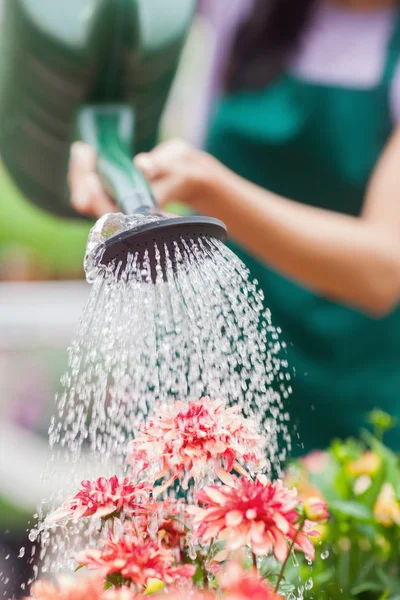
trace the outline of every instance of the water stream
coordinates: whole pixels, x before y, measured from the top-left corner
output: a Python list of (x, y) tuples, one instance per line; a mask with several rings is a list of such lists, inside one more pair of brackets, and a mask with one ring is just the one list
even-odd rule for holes
[(55, 496), (44, 502), (39, 512), (38, 525), (30, 534), (32, 540), (40, 534), (42, 572), (52, 572), (70, 567), (69, 555), (72, 549), (95, 538), (99, 531), (75, 524), (52, 531), (45, 528), (44, 519), (47, 512), (60, 504), (78, 485), (83, 476), (93, 479), (98, 475), (123, 474), (126, 469), (126, 446), (149, 414), (178, 400), (199, 399), (204, 396), (220, 399), (252, 419), (265, 442), (266, 473), (278, 475), (290, 445), (288, 430), (289, 417), (283, 404), (290, 393), (290, 375), (280, 332), (273, 326), (269, 311), (265, 309), (263, 296), (244, 265), (225, 245), (216, 240), (190, 240), (173, 248), (173, 257), (167, 254), (166, 281), (158, 260), (156, 282), (151, 284), (150, 261), (138, 265), (137, 256), (130, 254), (125, 268), (97, 269), (91, 258), (95, 245), (118, 229), (118, 221), (114, 215), (112, 223), (102, 220), (102, 232), (96, 229), (89, 240), (86, 264), (88, 278), (92, 283), (91, 294), (81, 319), (75, 340), (69, 350), (69, 367), (62, 380), (63, 391), (56, 401), (56, 410), (52, 420), (49, 435), (55, 466), (61, 458), (69, 469), (60, 471), (50, 464), (45, 476), (54, 478)]

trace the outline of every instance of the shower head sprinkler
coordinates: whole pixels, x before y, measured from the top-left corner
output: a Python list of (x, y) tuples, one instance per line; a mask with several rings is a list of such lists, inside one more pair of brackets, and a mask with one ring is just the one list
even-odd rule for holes
[(184, 256), (191, 251), (193, 242), (201, 242), (204, 249), (211, 249), (210, 238), (225, 242), (227, 235), (226, 227), (222, 222), (215, 218), (196, 216), (170, 216), (166, 217), (160, 215), (159, 218), (150, 221), (144, 220), (143, 224), (137, 225), (127, 230), (112, 236), (99, 246), (97, 258), (98, 264), (107, 267), (111, 265), (118, 267), (120, 272), (125, 269), (129, 255), (135, 258), (137, 268), (145, 267), (147, 262), (151, 275), (151, 281), (155, 281), (157, 277), (157, 271), (161, 270), (164, 279), (167, 279), (169, 264), (173, 272), (177, 271), (177, 262), (176, 258), (179, 253)]
[(201, 256), (212, 255), (212, 239), (225, 242), (227, 235), (226, 226), (218, 219), (202, 216), (179, 216), (161, 211), (144, 176), (132, 162), (129, 146), (133, 124), (133, 114), (129, 107), (113, 106), (84, 107), (80, 112), (78, 124), (82, 137), (97, 149), (98, 156), (97, 169), (104, 186), (126, 217), (117, 224), (115, 233), (107, 234), (94, 250), (94, 265), (100, 268), (110, 269), (122, 274), (131, 255), (136, 264), (136, 270), (148, 271), (148, 280), (154, 283), (161, 272), (163, 279), (167, 279), (169, 268), (175, 273), (179, 270), (179, 258), (190, 258), (181, 262), (188, 265), (190, 260), (196, 258), (194, 242), (197, 248), (202, 247)]

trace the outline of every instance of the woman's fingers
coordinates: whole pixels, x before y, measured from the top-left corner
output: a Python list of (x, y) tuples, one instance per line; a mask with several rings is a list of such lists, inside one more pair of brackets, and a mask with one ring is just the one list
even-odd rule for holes
[(68, 179), (71, 191), (71, 203), (75, 210), (88, 216), (97, 217), (110, 212), (117, 212), (117, 208), (104, 189), (100, 179), (96, 172), (96, 152), (92, 147), (82, 142), (75, 142), (71, 148), (70, 161)]
[[(162, 143), (150, 152), (138, 154), (134, 160), (136, 167), (141, 170), (149, 182), (155, 196), (161, 206), (172, 201), (180, 201), (192, 204), (194, 208), (199, 209), (202, 200), (204, 183), (208, 176), (210, 168), (209, 158), (182, 140), (177, 139)], [(76, 210), (86, 215), (98, 217), (108, 212), (117, 212), (118, 209), (106, 192), (96, 171), (96, 151), (88, 145), (78, 141), (71, 147), (71, 157), (69, 175), (69, 182), (71, 190), (71, 203)]]
[(154, 156), (152, 152), (148, 153), (140, 153), (134, 157), (134, 163), (137, 168), (144, 174), (146, 178), (150, 181), (160, 176), (160, 166), (155, 164)]
[(202, 154), (181, 139), (176, 139), (162, 143), (150, 152), (137, 155), (134, 160), (135, 164), (143, 173), (148, 180), (158, 203), (162, 206), (171, 201), (192, 202), (195, 185), (198, 178), (203, 176), (204, 168), (202, 164)]
[(190, 155), (193, 150), (187, 143), (179, 139), (174, 139), (160, 144), (150, 152), (138, 154), (134, 159), (134, 163), (143, 173), (150, 182), (161, 177), (166, 177), (186, 168), (186, 164)]

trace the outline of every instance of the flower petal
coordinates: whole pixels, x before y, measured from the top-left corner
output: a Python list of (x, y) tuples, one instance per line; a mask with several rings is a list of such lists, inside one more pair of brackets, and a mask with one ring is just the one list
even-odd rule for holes
[(243, 520), (243, 514), (241, 511), (237, 510), (232, 510), (226, 514), (225, 521), (227, 526), (230, 527), (234, 527), (241, 524)]

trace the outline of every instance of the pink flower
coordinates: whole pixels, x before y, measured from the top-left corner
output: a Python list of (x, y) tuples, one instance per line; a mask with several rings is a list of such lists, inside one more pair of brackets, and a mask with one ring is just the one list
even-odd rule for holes
[(195, 516), (194, 523), (197, 530), (197, 536), (206, 542), (219, 535), (226, 540), (226, 548), (234, 552), (246, 544), (250, 544), (252, 551), (258, 555), (267, 555), (272, 549), (277, 560), (283, 562), (288, 554), (288, 539), (293, 540), (296, 535), (296, 547), (304, 552), (310, 559), (314, 558), (314, 547), (307, 534), (300, 530), (299, 515), (296, 510), (299, 506), (297, 491), (285, 488), (281, 480), (271, 483), (263, 476), (259, 475), (255, 481), (237, 478), (235, 488), (227, 486), (208, 486), (197, 492), (197, 498), (205, 507), (189, 507), (188, 512)]
[(142, 503), (147, 501), (149, 495), (144, 483), (138, 484), (132, 484), (127, 478), (119, 480), (117, 476), (114, 476), (109, 479), (103, 477), (93, 481), (82, 481), (81, 486), (81, 490), (71, 499), (67, 501), (58, 509), (47, 518), (47, 523), (55, 523), (67, 518), (77, 520), (84, 517), (91, 517), (102, 518), (119, 515), (122, 512), (134, 513), (138, 511), (144, 511), (145, 507)]
[(104, 592), (101, 600), (148, 600), (148, 596), (138, 593), (131, 589), (126, 587), (120, 588), (112, 588)]
[(137, 586), (144, 587), (148, 579), (152, 578), (161, 580), (167, 584), (185, 579), (189, 579), (193, 576), (196, 569), (192, 564), (176, 565), (173, 551), (162, 546), (158, 543), (150, 539), (146, 540), (131, 536), (123, 535), (116, 541), (110, 533), (108, 540), (102, 540), (102, 548), (89, 549), (75, 555), (76, 560), (90, 569), (100, 569), (107, 575), (117, 573)]
[(323, 501), (320, 497), (308, 497), (304, 502), (304, 513), (306, 518), (313, 522), (319, 522), (324, 521), (328, 519), (330, 515), (328, 511), (327, 503)]
[(184, 523), (176, 519), (172, 518), (165, 518), (160, 522), (157, 534), (158, 538), (162, 544), (170, 548), (180, 548), (184, 545), (185, 537), (186, 539), (187, 530)]
[(168, 501), (158, 502), (149, 502), (146, 506), (146, 512), (137, 515), (130, 521), (126, 522), (125, 527), (125, 534), (144, 539), (157, 538), (161, 544), (169, 548), (176, 549), (182, 549), (185, 544), (185, 541), (188, 530), (189, 522), (184, 504), (180, 501)]
[[(126, 587), (120, 588), (112, 588), (107, 591), (104, 590), (104, 577), (89, 577), (83, 578), (77, 577), (59, 578), (59, 585), (55, 585), (45, 580), (39, 581), (32, 588), (32, 597), (38, 600), (145, 600), (145, 596), (135, 593), (135, 591)], [(23, 600), (30, 600), (26, 598)]]
[(311, 452), (300, 460), (301, 464), (305, 467), (307, 471), (314, 474), (318, 474), (323, 472), (327, 467), (329, 463), (329, 457), (328, 453), (320, 450), (316, 450)]
[(222, 589), (230, 600), (283, 600), (282, 596), (276, 594), (271, 586), (262, 579), (255, 570), (245, 573), (239, 564), (231, 563), (220, 577), (219, 582)]
[(188, 590), (184, 589), (182, 590), (174, 590), (165, 595), (161, 596), (166, 598), (166, 600), (216, 600), (221, 597), (208, 592), (202, 592), (200, 591), (194, 592), (191, 590), (188, 594)]
[(205, 397), (200, 400), (187, 402), (179, 401), (167, 407), (145, 426), (143, 431), (131, 442), (128, 462), (137, 471), (158, 464), (159, 471), (154, 478), (158, 479), (172, 473), (171, 485), (174, 477), (178, 477), (186, 488), (190, 478), (199, 480), (212, 470), (226, 483), (231, 480), (229, 474), (233, 469), (247, 477), (247, 473), (237, 461), (241, 460), (255, 470), (262, 468), (264, 452), (261, 436), (257, 435), (254, 424), (240, 415), (238, 407), (226, 408), (223, 402)]
[(94, 577), (78, 578), (68, 577), (59, 578), (58, 586), (45, 580), (39, 581), (33, 585), (31, 597), (41, 600), (102, 600), (104, 589), (104, 577)]

